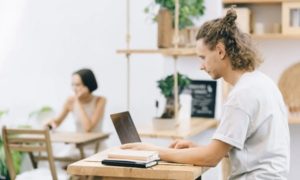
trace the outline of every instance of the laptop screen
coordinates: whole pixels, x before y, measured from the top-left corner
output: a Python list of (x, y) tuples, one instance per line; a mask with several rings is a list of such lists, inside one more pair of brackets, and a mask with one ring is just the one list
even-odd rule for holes
[(127, 111), (125, 112), (118, 113), (114, 114), (111, 114), (110, 116), (112, 120), (117, 133), (122, 144), (137, 142), (141, 142), (141, 140), (134, 124), (131, 117), (129, 112)]

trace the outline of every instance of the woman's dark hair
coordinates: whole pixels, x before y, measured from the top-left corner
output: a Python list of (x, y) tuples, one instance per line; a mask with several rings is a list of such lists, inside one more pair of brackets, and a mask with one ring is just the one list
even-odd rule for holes
[(218, 42), (222, 42), (225, 46), (226, 54), (230, 59), (233, 70), (241, 70), (252, 71), (256, 69), (260, 65), (262, 61), (258, 55), (252, 44), (252, 41), (249, 35), (240, 31), (237, 26), (235, 22), (237, 18), (237, 14), (233, 8), (232, 8), (227, 11), (225, 18), (220, 18), (204, 23), (200, 28), (196, 37), (196, 40), (203, 39), (205, 45), (207, 45), (210, 50), (213, 50), (216, 46)]
[(80, 77), (84, 85), (88, 88), (90, 92), (92, 92), (97, 89), (98, 86), (97, 83), (96, 79), (93, 72), (89, 69), (81, 69), (77, 71), (72, 74), (78, 74)]

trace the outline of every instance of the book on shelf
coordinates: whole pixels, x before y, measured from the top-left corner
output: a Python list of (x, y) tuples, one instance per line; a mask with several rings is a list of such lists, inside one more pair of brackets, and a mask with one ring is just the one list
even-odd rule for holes
[(142, 151), (132, 150), (128, 150), (116, 149), (118, 150), (113, 150), (109, 152), (108, 151), (107, 158), (102, 160), (102, 164), (107, 165), (117, 166), (136, 167), (144, 168), (151, 167), (157, 164), (159, 157), (158, 152), (154, 151)]

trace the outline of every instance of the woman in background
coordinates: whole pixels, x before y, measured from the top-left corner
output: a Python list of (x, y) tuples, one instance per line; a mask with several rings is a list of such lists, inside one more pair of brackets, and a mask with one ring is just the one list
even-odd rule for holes
[(92, 94), (98, 87), (96, 79), (93, 72), (89, 69), (81, 69), (73, 73), (72, 78), (72, 86), (74, 93), (74, 95), (68, 98), (65, 103), (62, 111), (59, 116), (53, 119), (46, 124), (50, 128), (57, 128), (65, 119), (69, 112), (72, 112), (74, 117), (76, 128), (76, 132), (101, 132), (103, 115), (104, 115), (106, 100), (104, 97)]

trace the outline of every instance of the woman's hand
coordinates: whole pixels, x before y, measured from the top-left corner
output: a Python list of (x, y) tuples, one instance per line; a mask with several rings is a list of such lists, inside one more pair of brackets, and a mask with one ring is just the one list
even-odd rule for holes
[(45, 129), (50, 129), (48, 130), (54, 129), (58, 126), (57, 125), (55, 121), (53, 120), (51, 120), (47, 122), (43, 125)]
[(80, 90), (75, 94), (76, 100), (79, 100), (83, 97), (89, 93), (89, 89), (88, 88), (84, 86), (85, 87), (80, 88)]
[(121, 146), (121, 149), (126, 149), (141, 150), (157, 151), (158, 151), (162, 148), (161, 147), (150, 144), (142, 143), (127, 143), (129, 144), (125, 144)]
[(197, 147), (197, 145), (191, 141), (185, 140), (176, 140), (168, 147), (176, 149), (181, 149), (188, 148)]

